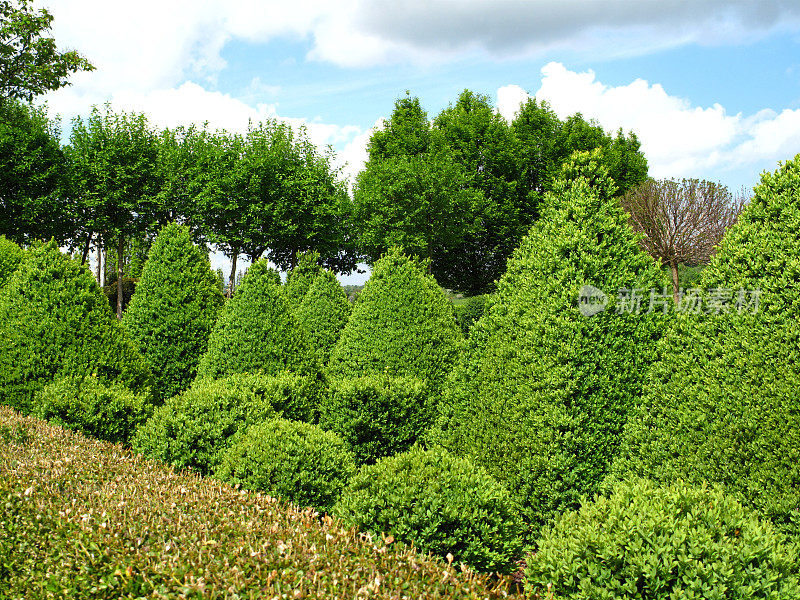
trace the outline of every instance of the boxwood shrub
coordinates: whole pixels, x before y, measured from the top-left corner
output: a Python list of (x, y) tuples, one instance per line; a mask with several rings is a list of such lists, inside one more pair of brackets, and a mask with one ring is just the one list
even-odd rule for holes
[(335, 433), (323, 430), (315, 425), (281, 419), (274, 419), (250, 427), (243, 434), (239, 435), (224, 455), (216, 475), (224, 481), (240, 485), (245, 489), (262, 491), (292, 502), (300, 506), (310, 506), (327, 513), (338, 499), (342, 489), (356, 469), (354, 458), (347, 446)]
[(330, 393), (325, 399), (321, 407), (320, 424), (325, 428), (336, 432), (350, 445), (359, 463), (374, 463), (377, 459), (407, 450), (427, 431), (436, 412), (425, 381), (412, 377), (395, 377), (385, 374), (375, 374), (357, 378), (332, 380)]
[(19, 266), (24, 256), (24, 251), (15, 243), (4, 236), (0, 235), (0, 288), (2, 288), (14, 272)]
[(134, 295), (124, 315), (123, 323), (130, 333), (131, 338), (151, 368), (154, 379), (154, 392), (158, 398), (167, 399), (188, 388), (196, 376), (198, 363), (207, 349), (209, 337), (223, 304), (223, 300), (216, 277), (210, 267), (208, 256), (193, 244), (188, 228), (174, 223), (162, 228), (151, 247)]
[(59, 379), (44, 387), (37, 395), (34, 414), (39, 417), (70, 429), (79, 431), (96, 438), (114, 442), (127, 443), (137, 427), (145, 422), (151, 416), (154, 407), (148, 393), (137, 394), (122, 386), (114, 384), (107, 385), (92, 376), (82, 378), (65, 378)]
[(797, 548), (784, 542), (783, 538), (768, 521), (763, 521), (720, 489), (679, 482), (668, 487), (661, 487), (645, 479), (617, 483), (608, 497), (599, 496), (576, 511), (563, 514), (553, 526), (544, 531), (535, 553), (529, 556), (525, 573), (526, 592), (530, 598), (557, 598), (567, 600), (584, 600), (588, 598), (607, 598), (617, 600), (659, 600), (667, 598), (680, 598), (740, 600), (753, 599), (787, 600), (799, 597)]
[(421, 550), (445, 557), (449, 554), (456, 560), (482, 571), (510, 571), (521, 550), (519, 517), (516, 505), (505, 488), (482, 469), (466, 459), (454, 456), (441, 448), (426, 450), (416, 446), (407, 452), (381, 459), (373, 465), (363, 466), (346, 487), (333, 511), (347, 522), (378, 534), (390, 534), (396, 539), (412, 543)]
[(295, 310), (295, 316), (298, 322), (306, 331), (310, 346), (314, 351), (318, 364), (322, 366), (327, 365), (331, 351), (337, 342), (349, 318), (352, 307), (344, 290), (336, 278), (335, 274), (330, 271), (323, 271), (317, 276), (300, 304)]

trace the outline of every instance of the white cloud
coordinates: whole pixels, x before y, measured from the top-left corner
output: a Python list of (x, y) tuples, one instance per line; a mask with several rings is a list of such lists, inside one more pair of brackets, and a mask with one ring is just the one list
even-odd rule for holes
[[(766, 110), (748, 117), (738, 114), (730, 114), (719, 103), (708, 107), (693, 106), (688, 100), (670, 95), (662, 86), (638, 79), (627, 85), (608, 86), (597, 80), (593, 71), (572, 72), (559, 63), (548, 63), (542, 70), (542, 83), (535, 95), (538, 100), (546, 100), (561, 119), (580, 111), (587, 119), (596, 119), (606, 130), (615, 131), (619, 128), (636, 133), (650, 165), (650, 173), (655, 177), (694, 177), (709, 178), (708, 174), (729, 171), (738, 167), (773, 163), (793, 157), (800, 149), (800, 110), (785, 110), (779, 114)], [(514, 113), (527, 98), (518, 86), (506, 86), (498, 90), (498, 109), (506, 118)]]

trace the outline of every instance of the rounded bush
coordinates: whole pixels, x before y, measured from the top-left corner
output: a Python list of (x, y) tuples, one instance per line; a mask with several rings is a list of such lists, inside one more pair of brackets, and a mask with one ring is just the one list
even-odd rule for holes
[(519, 517), (515, 504), (506, 490), (481, 468), (440, 448), (425, 451), (419, 445), (404, 453), (382, 459), (373, 465), (364, 466), (350, 481), (333, 511), (346, 522), (377, 534), (390, 533), (397, 539), (415, 544), (420, 550), (444, 557), (448, 554), (476, 569), (489, 572), (512, 570), (521, 550)]
[[(619, 450), (619, 437), (631, 409), (636, 405), (663, 326), (664, 315), (629, 313), (619, 302), (617, 290), (661, 288), (664, 279), (654, 260), (641, 250), (625, 213), (614, 196), (615, 187), (595, 153), (576, 153), (546, 197), (546, 211), (514, 253), (487, 312), (471, 329), (469, 340), (440, 403), (440, 414), (430, 438), (480, 464), (517, 496), (532, 532), (564, 509), (577, 506), (582, 496), (595, 493)], [(606, 309), (590, 316), (580, 311), (579, 298), (583, 286), (593, 286), (607, 295)]]
[(46, 386), (37, 394), (34, 415), (69, 429), (80, 431), (90, 436), (112, 442), (127, 443), (136, 429), (148, 419), (153, 411), (153, 405), (148, 394), (137, 394), (126, 388), (118, 385), (105, 385), (94, 376), (82, 378), (65, 378), (57, 380)]
[(435, 412), (427, 386), (423, 381), (413, 377), (393, 377), (389, 375), (379, 374), (357, 378), (332, 380), (330, 393), (322, 404), (320, 418), (320, 425), (339, 434), (351, 447), (359, 464), (374, 463), (377, 459), (407, 450), (424, 434), (430, 425)]
[(234, 295), (226, 304), (209, 339), (208, 350), (201, 360), (198, 369), (198, 378), (218, 378), (237, 373), (254, 373), (275, 374), (286, 370), (301, 373), (312, 373), (317, 371), (315, 360), (307, 342), (304, 330), (298, 325), (276, 281), (276, 273), (263, 258), (251, 266)]
[(4, 236), (0, 235), (0, 288), (2, 288), (19, 266), (24, 256), (25, 252), (15, 243)]
[(425, 380), (434, 388), (438, 387), (451, 369), (463, 338), (456, 322), (451, 303), (432, 277), (426, 274), (422, 266), (394, 247), (375, 264), (371, 275), (353, 308), (353, 312), (337, 344), (332, 352), (328, 369), (331, 377), (357, 377), (370, 374), (388, 373), (394, 376), (412, 376)]
[(132, 339), (150, 366), (154, 377), (154, 393), (160, 398), (169, 398), (187, 389), (195, 377), (200, 359), (207, 349), (209, 337), (223, 304), (223, 298), (206, 254), (193, 244), (188, 228), (177, 224), (171, 224), (162, 228), (152, 245), (132, 299), (124, 315), (123, 323), (130, 333)]
[(60, 252), (54, 241), (29, 250), (25, 259), (0, 292), (0, 391), (5, 403), (25, 413), (30, 412), (36, 393), (48, 384), (63, 377), (87, 378), (94, 375), (105, 385), (120, 384), (139, 394), (149, 388), (151, 377), (148, 367), (133, 345), (126, 332), (114, 316), (109, 305), (88, 269)]
[(299, 306), (295, 311), (295, 315), (299, 323), (307, 333), (310, 347), (313, 348), (318, 364), (322, 366), (327, 364), (331, 350), (338, 340), (346, 324), (351, 312), (351, 305), (344, 290), (334, 275), (331, 271), (322, 271), (315, 279)]
[(325, 381), (317, 375), (304, 375), (287, 372), (283, 372), (274, 375), (252, 374), (237, 374), (223, 379), (225, 385), (242, 396), (251, 396), (264, 399), (271, 404), (277, 415), (289, 420), (308, 422), (315, 422), (319, 419), (320, 406), (327, 393)]
[(588, 598), (612, 598), (616, 600), (659, 600), (667, 598), (723, 599), (728, 600), (767, 598), (771, 600), (792, 599), (800, 595), (796, 547), (786, 545), (770, 523), (761, 521), (750, 511), (717, 488), (698, 487), (679, 482), (664, 489), (645, 479), (618, 483), (608, 497), (599, 496), (576, 511), (563, 514), (552, 527), (543, 532), (536, 553), (530, 556), (525, 570), (525, 586), (528, 597), (584, 600)]
[(302, 506), (312, 506), (321, 511), (328, 512), (338, 499), (344, 486), (356, 469), (354, 458), (344, 442), (335, 434), (311, 424), (275, 419), (251, 427), (238, 437), (225, 454), (217, 471), (217, 476), (224, 481), (240, 485), (246, 489), (262, 491)]
[(149, 457), (157, 459), (179, 468), (192, 468), (204, 474), (211, 473), (218, 465), (224, 452), (230, 444), (231, 438), (239, 430), (275, 417), (275, 411), (270, 398), (254, 392), (248, 384), (250, 377), (245, 375), (237, 375), (223, 380), (201, 380), (185, 392), (170, 399), (155, 411), (151, 418), (138, 430), (132, 441), (133, 449)]
[(659, 362), (654, 365), (641, 407), (625, 429), (623, 451), (613, 469), (617, 477), (636, 475), (664, 483), (680, 478), (696, 483), (707, 481), (724, 485), (726, 491), (788, 532), (800, 535), (800, 414), (797, 409), (797, 392), (800, 384), (800, 288), (796, 283), (800, 278), (800, 155), (773, 173), (764, 173), (751, 201), (721, 243), (719, 251), (701, 275), (701, 287), (707, 290), (706, 301), (722, 291), (737, 296), (737, 290), (760, 291), (759, 304), (740, 312), (735, 307), (726, 314), (688, 314), (677, 320), (662, 342)]

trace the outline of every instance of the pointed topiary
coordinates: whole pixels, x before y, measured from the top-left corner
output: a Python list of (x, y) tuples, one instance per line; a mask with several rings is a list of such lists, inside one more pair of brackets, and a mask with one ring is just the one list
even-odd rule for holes
[[(706, 291), (704, 312), (682, 315), (662, 341), (662, 359), (653, 367), (650, 384), (640, 410), (626, 428), (622, 454), (615, 465), (615, 475), (639, 474), (665, 483), (679, 477), (689, 481), (721, 483), (741, 501), (774, 521), (781, 529), (800, 534), (800, 417), (797, 391), (800, 386), (800, 176), (800, 154), (773, 173), (764, 173), (749, 205), (725, 237), (711, 264), (703, 271), (701, 285)], [(726, 309), (720, 308), (725, 297), (730, 301)]]
[[(596, 153), (576, 153), (547, 197), (545, 212), (513, 255), (492, 302), (470, 333), (470, 340), (440, 405), (441, 415), (431, 438), (479, 463), (517, 495), (525, 517), (534, 530), (558, 512), (576, 505), (581, 495), (594, 492), (618, 450), (618, 435), (640, 394), (644, 372), (653, 359), (653, 339), (659, 335), (663, 315), (628, 314), (616, 293), (627, 288), (646, 289), (663, 284), (662, 275), (653, 260), (640, 250), (623, 210), (613, 196), (615, 189)], [(587, 284), (606, 294), (606, 309), (590, 316), (578, 299)]]
[(331, 351), (338, 340), (347, 322), (351, 312), (351, 305), (344, 290), (332, 272), (325, 270), (317, 276), (299, 307), (295, 311), (295, 316), (308, 335), (309, 344), (313, 349), (319, 365), (326, 365)]
[(351, 377), (383, 373), (395, 376), (412, 376), (426, 381), (436, 388), (451, 369), (463, 337), (455, 319), (451, 304), (432, 276), (426, 274), (420, 265), (394, 248), (375, 263), (372, 274), (354, 305), (353, 312), (331, 356), (329, 367), (330, 375), (336, 377)]
[(271, 375), (286, 371), (304, 374), (311, 374), (317, 371), (315, 360), (303, 330), (297, 323), (275, 278), (276, 272), (269, 268), (267, 261), (262, 259), (250, 267), (235, 294), (226, 304), (209, 339), (208, 350), (202, 359), (198, 368), (198, 378), (218, 378), (237, 373), (261, 373)]
[(2, 288), (19, 266), (24, 256), (24, 251), (15, 243), (4, 236), (0, 236), (0, 288)]
[(198, 363), (207, 350), (208, 340), (223, 304), (223, 298), (206, 254), (193, 244), (189, 230), (179, 224), (169, 224), (162, 229), (153, 243), (131, 302), (123, 319), (132, 339), (150, 366), (154, 377), (154, 393), (163, 400), (186, 390), (196, 376)]
[(30, 412), (36, 393), (57, 378), (96, 376), (101, 383), (123, 385), (138, 393), (149, 387), (150, 374), (146, 364), (134, 347), (126, 332), (114, 317), (109, 305), (88, 269), (61, 253), (54, 241), (31, 250), (23, 263), (0, 292), (0, 392), (5, 403), (25, 413)]
[(320, 255), (316, 252), (306, 252), (299, 256), (297, 264), (289, 273), (283, 290), (286, 298), (291, 308), (295, 309), (300, 305), (315, 279), (323, 270), (319, 263)]

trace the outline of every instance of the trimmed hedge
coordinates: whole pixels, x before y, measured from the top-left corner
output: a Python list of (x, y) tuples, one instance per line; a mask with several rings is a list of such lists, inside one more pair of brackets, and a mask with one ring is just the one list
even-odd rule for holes
[(84, 378), (94, 376), (104, 384), (125, 386), (137, 393), (145, 392), (151, 381), (149, 369), (130, 341), (126, 332), (117, 320), (88, 269), (60, 252), (54, 241), (27, 251), (27, 257), (0, 292), (0, 392), (5, 403), (23, 412), (31, 412), (36, 393), (54, 380), (66, 377)]
[(407, 450), (427, 431), (436, 412), (428, 388), (422, 380), (412, 377), (393, 377), (384, 373), (357, 378), (332, 380), (330, 393), (321, 406), (320, 425), (326, 429), (334, 431), (344, 439), (352, 449), (359, 464), (374, 463), (377, 459)]
[(154, 408), (149, 394), (137, 394), (126, 388), (118, 385), (107, 386), (92, 376), (81, 379), (73, 378), (59, 379), (43, 388), (37, 395), (35, 405), (35, 415), (41, 418), (70, 429), (80, 431), (90, 436), (109, 441), (127, 443), (137, 427), (145, 422), (152, 414)]
[[(532, 532), (563, 510), (577, 506), (582, 496), (596, 491), (618, 451), (619, 437), (630, 410), (638, 403), (647, 369), (654, 359), (656, 339), (660, 336), (664, 314), (628, 314), (616, 296), (619, 289), (661, 287), (664, 279), (655, 261), (640, 249), (625, 213), (614, 196), (615, 188), (596, 152), (575, 154), (546, 198), (545, 212), (513, 255), (489, 309), (471, 330), (468, 344), (445, 392), (431, 440), (480, 464), (517, 496)], [(608, 294), (606, 310), (586, 317), (579, 307), (579, 292), (588, 284)]]
[(358, 377), (364, 375), (386, 373), (395, 376), (412, 376), (425, 380), (434, 388), (438, 387), (451, 369), (463, 338), (456, 322), (451, 304), (432, 276), (426, 274), (421, 265), (403, 254), (400, 249), (394, 248), (375, 263), (371, 276), (354, 305), (353, 312), (332, 353), (328, 369), (331, 377)]
[(207, 349), (209, 337), (224, 302), (216, 277), (210, 267), (208, 256), (193, 244), (188, 228), (174, 223), (162, 228), (152, 245), (134, 294), (123, 319), (132, 339), (150, 366), (154, 377), (154, 392), (158, 398), (167, 399), (187, 389), (196, 376), (198, 363)]
[(250, 426), (274, 418), (276, 414), (270, 398), (252, 390), (252, 375), (236, 375), (226, 379), (200, 381), (187, 391), (170, 399), (155, 411), (151, 418), (138, 430), (132, 441), (133, 449), (151, 458), (155, 458), (178, 468), (192, 468), (203, 474), (211, 473), (219, 465), (222, 455), (230, 445), (232, 436)]
[(417, 446), (407, 452), (379, 460), (376, 464), (365, 466), (352, 478), (334, 512), (347, 522), (377, 533), (389, 533), (396, 539), (413, 543), (417, 548), (443, 557), (447, 555), (478, 570), (507, 572), (513, 569), (521, 551), (519, 514), (507, 491), (482, 469), (466, 459), (456, 457), (441, 448), (426, 451)]
[(288, 273), (286, 283), (282, 290), (289, 305), (293, 310), (299, 307), (317, 276), (323, 272), (322, 268), (319, 264), (320, 255), (316, 252), (306, 252), (299, 255), (296, 266)]
[(0, 597), (32, 600), (59, 597), (81, 600), (132, 598), (159, 598), (166, 600), (193, 598), (268, 598), (288, 596), (342, 600), (368, 596), (373, 599), (426, 598), (480, 600), (517, 597), (507, 593), (508, 580), (494, 581), (422, 555), (400, 543), (389, 544), (346, 527), (338, 520), (288, 506), (262, 494), (237, 490), (213, 479), (186, 472), (180, 473), (115, 446), (68, 432), (35, 419), (25, 419), (0, 406), (0, 565)]
[(276, 374), (286, 370), (307, 374), (317, 371), (315, 360), (303, 330), (297, 323), (276, 281), (276, 273), (263, 258), (251, 266), (234, 295), (226, 304), (209, 339), (208, 350), (201, 360), (198, 369), (198, 378), (218, 378), (237, 373), (254, 373), (259, 372), (269, 375)]
[(800, 281), (800, 155), (772, 174), (764, 173), (749, 205), (725, 237), (712, 263), (702, 271), (701, 285), (709, 291), (705, 300), (712, 301), (711, 290), (762, 290), (757, 312), (687, 315), (677, 321), (663, 341), (660, 361), (653, 367), (650, 384), (640, 410), (625, 430), (624, 450), (613, 470), (619, 478), (632, 474), (666, 482), (679, 478), (694, 482), (708, 481), (723, 484), (727, 491), (786, 531), (800, 534), (800, 415), (797, 409), (797, 391), (800, 386), (800, 286), (795, 282)]
[(0, 235), (0, 290), (11, 277), (11, 276), (17, 269), (22, 261), (25, 253), (18, 245), (4, 236)]
[(216, 475), (224, 481), (240, 485), (246, 489), (262, 491), (292, 502), (302, 507), (311, 506), (323, 512), (328, 512), (338, 499), (344, 486), (356, 470), (354, 458), (347, 446), (336, 434), (307, 423), (294, 422), (283, 419), (276, 419), (249, 427), (244, 434), (240, 435), (224, 455)]
[(308, 338), (310, 347), (314, 349), (318, 365), (323, 366), (328, 363), (330, 353), (338, 340), (349, 318), (352, 307), (343, 288), (339, 283), (334, 273), (326, 270), (320, 273), (315, 279), (299, 306), (295, 311), (295, 316), (300, 325), (304, 327)]
[(719, 489), (692, 486), (681, 482), (663, 489), (645, 479), (616, 485), (608, 498), (600, 496), (582, 506), (579, 511), (567, 513), (541, 535), (536, 553), (529, 556), (525, 572), (525, 587), (529, 598), (557, 598), (567, 600), (584, 600), (588, 598), (612, 598), (616, 600), (657, 600), (679, 598), (740, 600), (751, 599), (789, 600), (800, 597), (798, 578), (797, 548), (786, 544), (769, 522), (764, 522)]

